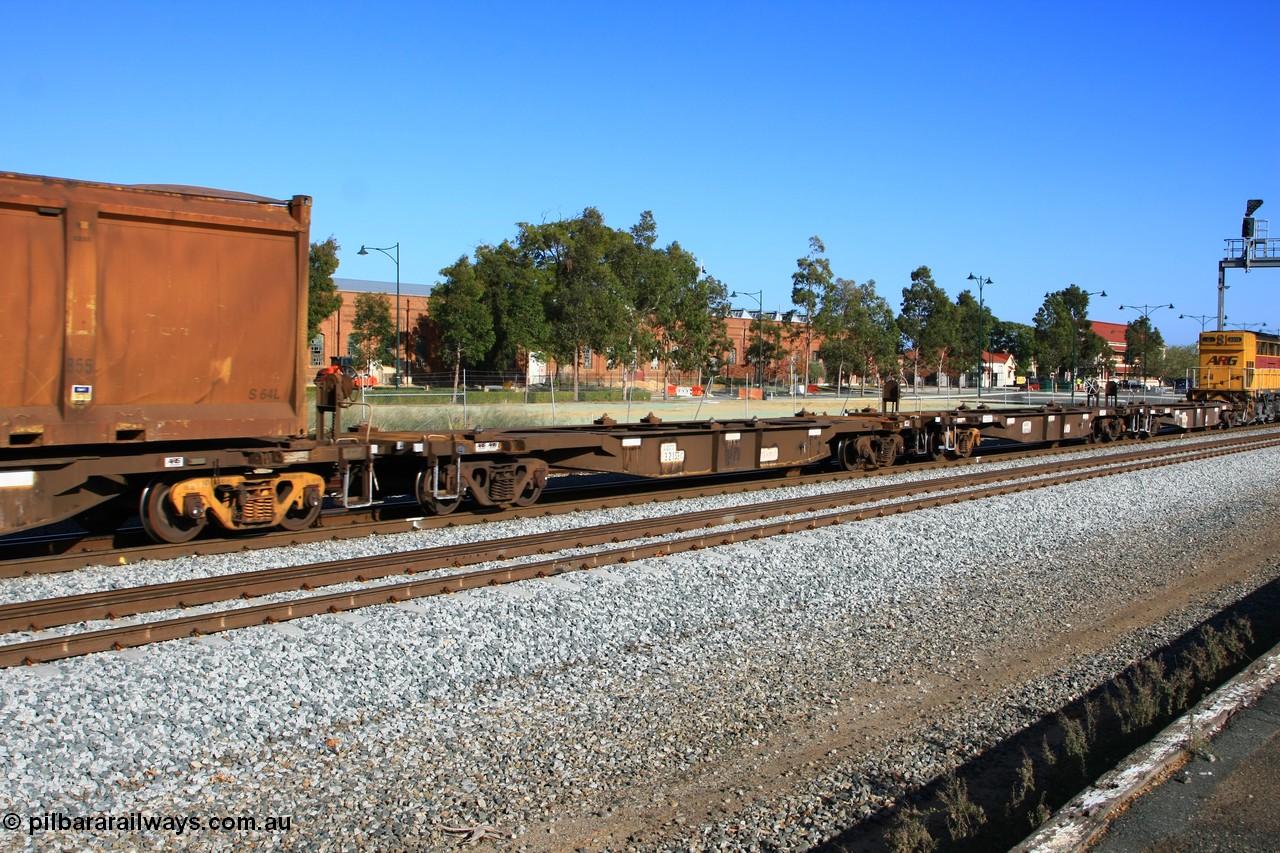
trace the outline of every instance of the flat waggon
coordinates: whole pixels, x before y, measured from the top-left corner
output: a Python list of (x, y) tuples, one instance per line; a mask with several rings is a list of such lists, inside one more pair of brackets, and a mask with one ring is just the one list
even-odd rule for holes
[[(325, 501), (344, 507), (367, 506), (392, 496), (413, 495), (428, 513), (448, 514), (467, 501), (483, 507), (521, 506), (537, 502), (551, 472), (607, 472), (658, 478), (741, 473), (826, 464), (852, 469), (889, 466), (903, 460), (969, 456), (984, 442), (1031, 444), (1116, 440), (1166, 429), (1207, 429), (1275, 415), (1274, 402), (1260, 408), (1242, 396), (1260, 383), (1274, 389), (1273, 361), (1203, 368), (1191, 399), (1175, 404), (1092, 407), (965, 408), (911, 413), (869, 411), (667, 423), (651, 415), (634, 424), (602, 419), (577, 426), (427, 432), (349, 431), (341, 424), (355, 389), (351, 377), (324, 370), (316, 378), (316, 428), (311, 430), (304, 400), (311, 373), (305, 339), (311, 199), (303, 195), (281, 200), (194, 187), (128, 186), (0, 173), (0, 285), (7, 301), (0, 315), (0, 337), (22, 368), (0, 372), (0, 536), (72, 518), (89, 530), (112, 529), (126, 516), (137, 516), (153, 539), (186, 542), (213, 524), (227, 532), (313, 525)], [(1252, 335), (1221, 342), (1242, 358), (1262, 343)]]

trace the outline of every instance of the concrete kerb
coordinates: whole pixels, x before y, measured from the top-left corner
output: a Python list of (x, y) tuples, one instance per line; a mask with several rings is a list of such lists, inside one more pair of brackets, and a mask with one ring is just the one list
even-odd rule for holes
[(1056, 812), (1048, 822), (1012, 850), (1018, 853), (1070, 853), (1084, 850), (1104, 832), (1112, 818), (1131, 802), (1155, 784), (1176, 772), (1191, 755), (1193, 738), (1213, 739), (1237, 711), (1253, 704), (1280, 679), (1280, 645), (1194, 706), (1190, 712), (1169, 725), (1148, 743), (1133, 752), (1115, 768)]

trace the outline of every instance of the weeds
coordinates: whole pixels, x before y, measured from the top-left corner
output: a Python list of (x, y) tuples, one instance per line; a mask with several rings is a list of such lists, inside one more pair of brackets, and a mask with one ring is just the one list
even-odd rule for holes
[[(1215, 684), (1234, 666), (1243, 661), (1254, 643), (1253, 628), (1247, 619), (1237, 618), (1219, 629), (1207, 625), (1189, 639), (1181, 651), (1139, 661), (1092, 696), (1083, 698), (1073, 712), (1062, 710), (1055, 715), (1052, 726), (1034, 733), (1040, 742), (1024, 741), (1021, 762), (1011, 769), (1012, 783), (1003, 800), (971, 799), (967, 780), (952, 774), (942, 779), (935, 795), (934, 810), (922, 812), (915, 806), (901, 811), (886, 837), (892, 851), (903, 851), (957, 850), (1005, 848), (1029, 827), (1033, 830), (1050, 819), (1054, 809), (1074, 795), (1092, 764), (1104, 764), (1133, 747), (1135, 739), (1187, 710), (1211, 684)], [(1197, 755), (1208, 755), (1208, 738), (1191, 721), (1187, 734), (1187, 751)], [(944, 817), (949, 838), (932, 839), (926, 825), (931, 817)], [(989, 821), (987, 811), (1003, 808), (1003, 820)]]
[(1074, 764), (1077, 771), (1082, 776), (1087, 775), (1088, 755), (1091, 744), (1091, 739), (1085, 726), (1078, 720), (1063, 713), (1059, 713), (1054, 719), (1063, 733), (1063, 748), (1068, 760)]
[(1198, 756), (1206, 757), (1210, 754), (1208, 749), (1209, 741), (1202, 730), (1195, 725), (1194, 714), (1188, 720), (1187, 750), (1190, 754)]
[(1022, 806), (1035, 789), (1035, 768), (1032, 759), (1024, 752), (1022, 761), (1018, 769), (1007, 810), (1008, 816), (1012, 817)]
[(969, 798), (967, 783), (959, 779), (953, 774), (949, 774), (946, 779), (939, 794), (939, 798), (945, 807), (946, 820), (949, 833), (952, 841), (959, 841), (975, 836), (986, 821), (985, 810)]
[(891, 827), (886, 831), (886, 840), (889, 850), (893, 853), (928, 853), (937, 849), (937, 842), (928, 831), (926, 824), (928, 813), (923, 813), (914, 806), (907, 806), (898, 812)]

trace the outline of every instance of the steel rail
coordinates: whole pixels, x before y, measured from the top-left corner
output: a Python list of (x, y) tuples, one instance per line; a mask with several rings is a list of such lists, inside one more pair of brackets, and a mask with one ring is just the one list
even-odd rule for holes
[[(1062, 472), (1080, 466), (1062, 460), (1019, 469), (972, 472), (913, 483), (859, 488), (817, 496), (795, 497), (734, 508), (687, 512), (663, 520), (645, 519), (536, 534), (527, 534), (486, 542), (433, 547), (364, 558), (360, 560), (329, 561), (108, 590), (0, 606), (0, 633), (36, 631), (79, 622), (117, 618), (159, 610), (191, 607), (239, 597), (250, 598), (275, 593), (318, 588), (346, 582), (374, 580), (396, 574), (412, 574), (548, 553), (568, 547), (586, 547), (666, 532), (751, 521), (778, 515), (812, 512), (840, 505), (857, 505), (925, 491), (937, 491)], [(1138, 450), (1110, 457), (1104, 464), (1117, 464), (1184, 454), (1185, 447)], [(1200, 446), (1237, 446), (1243, 439), (1232, 438)]]
[[(590, 554), (389, 584), (359, 591), (318, 595), (294, 601), (265, 604), (70, 635), (32, 640), (0, 646), (0, 667), (49, 661), (78, 655), (282, 621), (323, 613), (334, 613), (375, 604), (390, 603), (641, 559), (756, 539), (868, 518), (865, 511), (850, 505), (809, 518), (772, 521), (735, 530), (702, 532), (667, 541), (634, 544)], [(1004, 472), (1024, 481), (1015, 484), (996, 482), (945, 496), (927, 496), (872, 510), (875, 517), (1104, 476), (1280, 445), (1280, 437), (1241, 444), (1154, 454), (1136, 461), (1085, 467), (1078, 471), (1048, 471), (1042, 479), (1026, 481), (1028, 470)], [(907, 494), (920, 490), (919, 483), (893, 487)], [(788, 503), (793, 500), (776, 502), (775, 510)], [(724, 510), (705, 513), (724, 517)], [(619, 526), (610, 527), (616, 538)]]
[[(409, 504), (380, 507), (378, 512), (354, 514), (343, 510), (324, 514), (319, 526), (298, 531), (275, 531), (196, 540), (180, 545), (150, 543), (117, 548), (112, 536), (81, 539), (62, 552), (37, 554), (26, 552), (15, 558), (0, 557), (0, 579), (64, 572), (107, 563), (125, 565), (146, 559), (155, 560), (229, 553), (427, 529), (483, 524), (493, 521), (682, 499), (691, 496), (725, 495), (804, 484), (830, 482), (845, 479), (861, 479), (896, 473), (907, 466), (898, 465), (870, 471), (822, 471), (806, 473), (781, 470), (750, 479), (698, 478), (678, 483), (661, 480), (642, 480), (643, 491), (637, 491), (635, 481), (619, 487), (591, 486), (585, 498), (577, 488), (558, 494), (548, 492), (532, 507), (509, 507), (499, 512), (461, 512), (445, 516), (423, 516)], [(1040, 447), (1032, 449), (1002, 448), (995, 454), (990, 449), (960, 460), (912, 461), (911, 470), (947, 469), (962, 465), (979, 465), (998, 455), (1001, 460), (1050, 456), (1070, 456), (1091, 447), (1080, 443), (1055, 447)], [(1145, 439), (1144, 446), (1186, 436), (1179, 434)], [(1231, 431), (1234, 437), (1266, 427), (1249, 427)], [(59, 543), (50, 540), (45, 547), (55, 549)], [(400, 512), (406, 514), (400, 518), (387, 518)]]

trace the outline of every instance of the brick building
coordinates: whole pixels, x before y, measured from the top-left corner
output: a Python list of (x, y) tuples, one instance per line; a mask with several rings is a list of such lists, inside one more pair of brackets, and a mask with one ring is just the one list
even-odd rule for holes
[[(396, 284), (392, 282), (373, 281), (354, 279), (334, 278), (343, 303), (337, 311), (321, 323), (318, 336), (312, 340), (310, 350), (310, 364), (317, 368), (328, 365), (331, 357), (352, 355), (349, 339), (355, 315), (355, 300), (359, 293), (384, 293), (392, 301), (392, 319), (395, 323)], [(400, 287), (400, 328), (402, 333), (415, 328), (420, 317), (427, 316), (431, 286), (401, 282)], [(406, 352), (401, 353), (402, 371), (410, 373), (412, 344), (410, 339)], [(383, 365), (384, 381), (394, 372), (394, 363)], [(408, 339), (412, 338), (411, 330)]]

